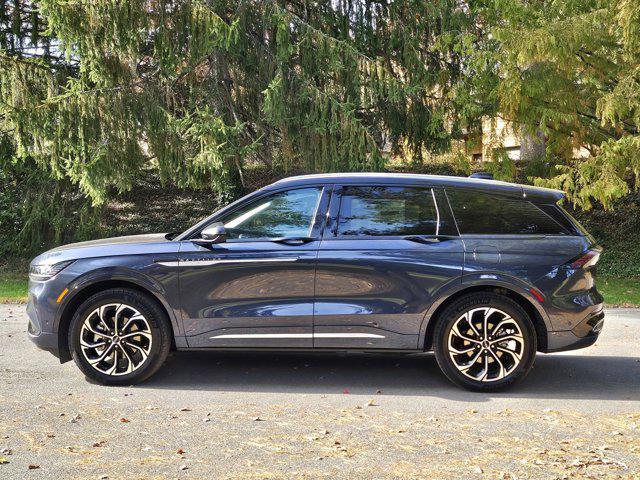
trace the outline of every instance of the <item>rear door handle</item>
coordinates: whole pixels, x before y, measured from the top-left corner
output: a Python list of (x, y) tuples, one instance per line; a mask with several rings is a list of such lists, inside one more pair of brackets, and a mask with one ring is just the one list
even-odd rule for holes
[(442, 241), (451, 240), (457, 237), (445, 235), (427, 235), (423, 236), (417, 235), (409, 235), (402, 238), (405, 240), (423, 244), (431, 244), (438, 243)]

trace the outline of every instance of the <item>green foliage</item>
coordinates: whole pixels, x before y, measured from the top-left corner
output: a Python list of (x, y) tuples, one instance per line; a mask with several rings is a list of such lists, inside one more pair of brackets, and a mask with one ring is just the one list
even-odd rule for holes
[(515, 161), (510, 158), (504, 149), (498, 148), (493, 151), (493, 157), (490, 161), (483, 164), (484, 169), (493, 175), (494, 179), (503, 181), (512, 182), (516, 180), (518, 176), (518, 170)]
[[(588, 210), (595, 200), (610, 209), (614, 200), (639, 187), (639, 163), (638, 149), (640, 121), (640, 43), (640, 3), (635, 0), (547, 0), (540, 2), (495, 0), (491, 8), (500, 11), (500, 20), (492, 30), (500, 46), (493, 54), (498, 75), (496, 85), (499, 111), (524, 129), (533, 133), (540, 131), (545, 135), (548, 150), (559, 164), (554, 176), (536, 179), (535, 184), (564, 189), (574, 204)], [(584, 148), (592, 154), (587, 158), (576, 158), (576, 149)]]
[(624, 278), (640, 278), (640, 250), (637, 246), (640, 242), (640, 197), (636, 194), (632, 194), (615, 201), (612, 210), (605, 210), (599, 205), (588, 211), (577, 210), (573, 212), (576, 217), (604, 248), (603, 253), (598, 264), (598, 272), (605, 276)]
[[(500, 179), (528, 181), (565, 190), (575, 207), (608, 208), (640, 186), (640, 3), (636, 0), (451, 0), (384, 2), (352, 0), (311, 2), (204, 0), (41, 0), (6, 0), (0, 10), (0, 133), (3, 143), (0, 203), (22, 202), (20, 209), (0, 212), (2, 231), (15, 233), (23, 250), (88, 235), (100, 227), (95, 219), (101, 205), (134, 190), (150, 174), (164, 186), (213, 191), (217, 202), (225, 202), (252, 188), (251, 172), (262, 171), (264, 179), (295, 172), (398, 170), (470, 172), (474, 167), (455, 145), (478, 134), (482, 117), (505, 118), (521, 132), (544, 136), (548, 155), (521, 171), (498, 147), (493, 162), (482, 165)], [(32, 191), (22, 199), (18, 192), (24, 185)], [(591, 155), (576, 158), (578, 149)], [(437, 161), (448, 156), (451, 166)]]

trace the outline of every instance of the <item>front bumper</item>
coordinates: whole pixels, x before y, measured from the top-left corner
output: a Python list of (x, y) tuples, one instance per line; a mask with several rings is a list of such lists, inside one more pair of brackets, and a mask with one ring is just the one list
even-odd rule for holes
[(55, 328), (54, 321), (57, 306), (54, 293), (59, 289), (53, 282), (36, 282), (30, 281), (28, 299), (26, 310), (29, 320), (27, 330), (29, 339), (39, 348), (49, 352), (60, 359), (59, 340), (58, 333)]
[(589, 347), (595, 343), (599, 336), (604, 323), (604, 312), (601, 308), (601, 310), (591, 313), (576, 326), (572, 330), (549, 332), (546, 353), (574, 350)]
[(43, 331), (43, 326), (32, 298), (30, 297), (26, 309), (29, 319), (27, 331), (30, 340), (39, 348), (50, 352), (57, 356), (58, 356), (58, 337), (57, 333)]

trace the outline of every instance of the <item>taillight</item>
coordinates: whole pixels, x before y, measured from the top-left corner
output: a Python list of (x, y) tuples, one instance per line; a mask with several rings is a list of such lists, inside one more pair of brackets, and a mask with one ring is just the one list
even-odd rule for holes
[(587, 268), (594, 265), (599, 261), (600, 251), (596, 250), (589, 250), (583, 254), (579, 257), (571, 262), (570, 266), (574, 269)]

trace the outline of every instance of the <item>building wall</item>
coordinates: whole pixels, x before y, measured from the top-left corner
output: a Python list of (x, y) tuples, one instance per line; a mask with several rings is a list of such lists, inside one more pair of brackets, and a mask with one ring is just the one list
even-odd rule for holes
[[(478, 138), (472, 138), (467, 141), (470, 156), (477, 161), (490, 161), (493, 157), (492, 152), (498, 148), (504, 149), (510, 158), (517, 161), (521, 160), (527, 161), (544, 156), (546, 147), (544, 135), (541, 131), (535, 135), (517, 131), (512, 123), (499, 117), (493, 118), (485, 117), (482, 121), (482, 135)], [(586, 148), (576, 148), (573, 153), (575, 158), (584, 158), (590, 155)]]

